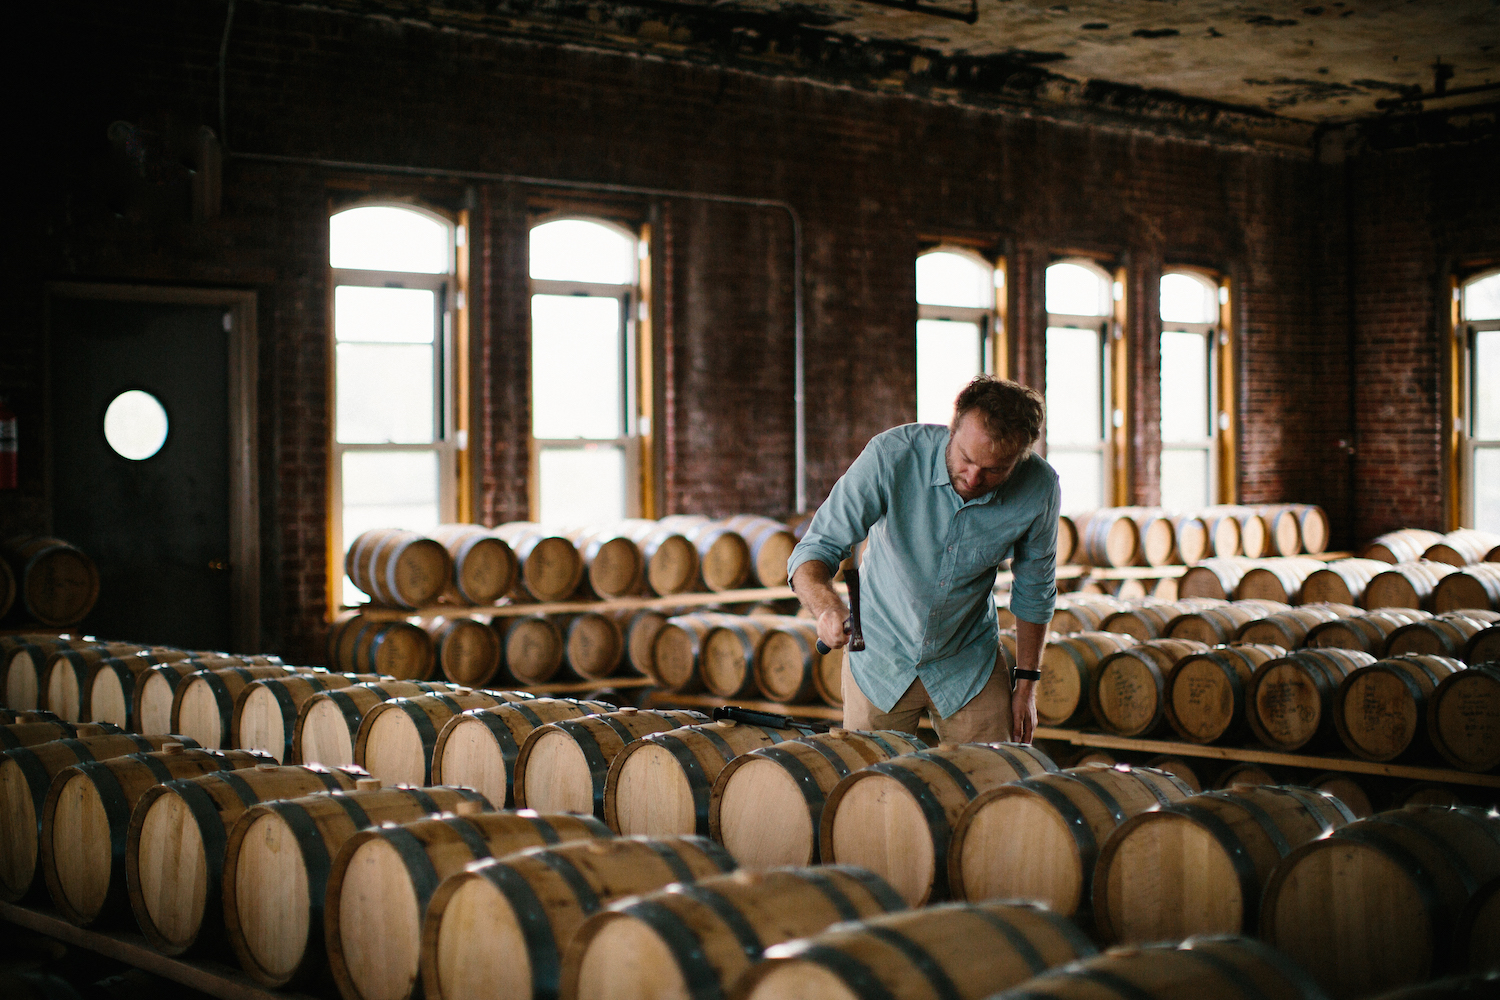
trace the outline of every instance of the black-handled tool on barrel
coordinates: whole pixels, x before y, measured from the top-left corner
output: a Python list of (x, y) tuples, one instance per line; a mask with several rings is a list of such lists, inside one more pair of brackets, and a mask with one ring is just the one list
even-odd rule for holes
[(715, 721), (726, 720), (747, 724), (774, 728), (793, 729), (801, 732), (805, 735), (828, 732), (831, 728), (828, 723), (801, 719), (734, 706), (723, 706), (712, 709), (712, 717)]
[[(850, 637), (846, 648), (852, 651), (863, 651), (865, 647), (860, 620), (858, 565), (859, 547), (857, 542), (852, 548), (849, 565), (843, 572), (848, 593), (849, 617), (845, 623), (845, 631)], [(815, 644), (819, 654), (827, 655), (831, 650), (820, 638)]]

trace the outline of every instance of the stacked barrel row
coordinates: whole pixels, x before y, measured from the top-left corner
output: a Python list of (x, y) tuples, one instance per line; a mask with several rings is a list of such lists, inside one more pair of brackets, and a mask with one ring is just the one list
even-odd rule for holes
[(98, 597), (99, 577), (95, 564), (85, 553), (59, 538), (22, 535), (0, 541), (0, 622), (15, 627), (65, 628), (81, 622), (92, 609)]
[(427, 535), (398, 528), (373, 529), (356, 536), (345, 555), (345, 570), (352, 582), (379, 606), (413, 609), (438, 602), (468, 607), (492, 605), (501, 600), (550, 602), (643, 595), (666, 596), (694, 591), (721, 592), (747, 587), (779, 587), (787, 584), (786, 563), (797, 540), (788, 525), (756, 514), (719, 519), (679, 514), (654, 521), (636, 519), (563, 531), (531, 522), (512, 522), (492, 528), (463, 524), (442, 525)]
[(1125, 507), (1103, 508), (1059, 518), (1058, 562), (1105, 567), (1191, 565), (1211, 557), (1317, 554), (1326, 551), (1329, 533), (1327, 516), (1319, 506), (1302, 504), (1254, 506), (1220, 505), (1189, 512), (1174, 512), (1152, 507)]

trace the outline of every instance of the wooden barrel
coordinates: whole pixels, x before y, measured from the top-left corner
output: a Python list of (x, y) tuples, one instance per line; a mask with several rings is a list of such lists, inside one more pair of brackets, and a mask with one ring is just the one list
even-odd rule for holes
[(568, 538), (533, 522), (510, 522), (496, 527), (493, 532), (510, 545), (518, 561), (518, 596), (522, 591), (539, 602), (554, 602), (566, 600), (577, 591), (584, 575), (584, 565), (577, 549)]
[(125, 875), (131, 906), (142, 933), (156, 950), (172, 956), (187, 954), (201, 944), (209, 946), (223, 944), (223, 908), (221, 890), (228, 830), (247, 808), (265, 800), (300, 797), (319, 791), (352, 790), (362, 770), (264, 764), (243, 770), (205, 774), (156, 785), (144, 792), (132, 814), (125, 843)]
[[(136, 680), (131, 696), (133, 728), (146, 733), (165, 733), (173, 731), (173, 711), (178, 691), (186, 680), (199, 672), (241, 667), (266, 668), (266, 664), (246, 664), (238, 658), (213, 656), (174, 661), (149, 667)], [(316, 668), (304, 667), (284, 667), (285, 673), (316, 672)]]
[(1431, 753), (1426, 731), (1428, 700), (1440, 682), (1450, 675), (1466, 669), (1460, 660), (1435, 655), (1409, 654), (1383, 659), (1355, 670), (1342, 681), (1335, 696), (1334, 719), (1340, 739), (1351, 753), (1365, 760), (1390, 761), (1409, 754)]
[(1087, 631), (1100, 631), (1104, 620), (1118, 611), (1128, 610), (1129, 605), (1108, 595), (1084, 593), (1059, 594), (1050, 629), (1063, 635)]
[(716, 778), (730, 760), (751, 750), (772, 746), (799, 736), (798, 730), (767, 727), (724, 720), (647, 734), (627, 744), (613, 760), (607, 774), (603, 804), (605, 825), (624, 835), (662, 835), (695, 833), (706, 836), (709, 832), (710, 795)]
[(1170, 517), (1159, 508), (1136, 508), (1123, 508), (1137, 525), (1140, 542), (1137, 561), (1139, 565), (1162, 566), (1172, 564), (1177, 553), (1174, 526)]
[(1091, 712), (1096, 723), (1107, 731), (1123, 736), (1146, 736), (1156, 731), (1166, 720), (1166, 679), (1175, 664), (1185, 656), (1206, 651), (1208, 647), (1196, 641), (1180, 639), (1154, 639), (1109, 655), (1100, 663), (1089, 692)]
[(1253, 938), (1224, 936), (1142, 946), (1122, 946), (1048, 972), (999, 995), (994, 1000), (1170, 1000), (1193, 1000), (1197, 998), (1254, 997), (1258, 1000), (1328, 1000), (1292, 960)]
[(88, 556), (67, 542), (53, 537), (19, 537), (0, 544), (0, 556), (8, 563), (14, 582), (15, 594), (10, 616), (46, 626), (65, 627), (83, 620), (92, 609), (98, 597), (99, 575), (96, 566)]
[(859, 869), (840, 865), (766, 872), (741, 872), (704, 879), (691, 885), (620, 901), (589, 918), (577, 932), (564, 968), (559, 995), (566, 1000), (620, 1000), (649, 997), (721, 997), (769, 946), (820, 932), (831, 925), (901, 909), (902, 901), (881, 879)]
[(1183, 597), (1209, 597), (1224, 600), (1232, 596), (1247, 571), (1255, 566), (1256, 560), (1243, 557), (1213, 557), (1188, 568), (1178, 582), (1179, 594)]
[(1152, 636), (1147, 638), (1161, 637), (1193, 640), (1210, 645), (1220, 645), (1232, 642), (1239, 629), (1250, 622), (1289, 609), (1287, 605), (1277, 602), (1249, 600), (1230, 603), (1218, 603), (1205, 607), (1186, 607), (1166, 623), (1159, 636)]
[(1444, 535), (1441, 541), (1428, 547), (1422, 554), (1422, 559), (1445, 563), (1459, 568), (1485, 561), (1487, 554), (1500, 544), (1500, 534), (1467, 528), (1459, 528)]
[(1371, 608), (1419, 608), (1431, 610), (1436, 586), (1444, 577), (1457, 571), (1456, 567), (1438, 562), (1421, 561), (1396, 564), (1372, 578), (1365, 591), (1365, 606)]
[(784, 703), (806, 702), (818, 698), (817, 676), (825, 656), (817, 651), (817, 623), (811, 619), (788, 616), (777, 616), (762, 621), (767, 628), (753, 671), (756, 690), (767, 699)]
[(1197, 515), (1205, 526), (1209, 543), (1208, 558), (1225, 559), (1240, 556), (1244, 551), (1241, 535), (1241, 522), (1226, 509), (1221, 507), (1199, 511)]
[(109, 724), (89, 723), (76, 724), (55, 719), (33, 722), (21, 722), (0, 726), (0, 751), (37, 745), (59, 739), (116, 734), (120, 732), (120, 728)]
[(534, 729), (553, 722), (612, 711), (613, 707), (601, 702), (553, 698), (538, 698), (527, 701), (510, 702), (487, 708), (471, 709), (453, 717), (440, 729), (433, 751), (432, 778), (434, 782), (472, 787), (501, 807), (511, 807), (514, 802), (512, 787), (515, 761), (526, 738)]
[(1058, 520), (1057, 547), (1056, 560), (1059, 565), (1070, 564), (1074, 562), (1078, 552), (1079, 538), (1077, 527), (1072, 518), (1065, 515), (1059, 515)]
[(1034, 776), (985, 791), (968, 804), (956, 824), (948, 857), (950, 885), (955, 896), (966, 899), (1015, 898), (1042, 901), (1054, 912), (1066, 916), (1086, 913), (1090, 899), (1090, 884), (1100, 849), (1114, 829), (1131, 816), (1154, 807), (1162, 807), (1190, 796), (1193, 790), (1166, 771), (1124, 765), (1092, 765)]
[(482, 526), (470, 524), (447, 524), (436, 527), (430, 536), (449, 552), (452, 573), (441, 596), (450, 603), (466, 605), (487, 605), (493, 603), (514, 589), (518, 568), (516, 557), (506, 542)]
[(1255, 566), (1246, 571), (1235, 590), (1235, 598), (1240, 599), (1264, 599), (1289, 604), (1300, 604), (1307, 603), (1302, 594), (1304, 582), (1313, 573), (1322, 569), (1326, 564), (1320, 560), (1302, 557), (1282, 557), (1262, 560)]
[(7, 707), (14, 710), (30, 710), (40, 707), (40, 677), (48, 656), (55, 650), (99, 645), (96, 639), (48, 638), (35, 637), (19, 637), (0, 647), (0, 695)]
[(1400, 786), (1391, 796), (1391, 810), (1415, 806), (1430, 806), (1457, 807), (1465, 804), (1464, 797), (1451, 785), (1419, 780)]
[(591, 612), (575, 615), (568, 621), (565, 632), (565, 652), (567, 663), (576, 674), (586, 679), (601, 679), (618, 673), (627, 661), (626, 639), (624, 628), (626, 612)]
[(1295, 556), (1304, 551), (1302, 543), (1301, 526), (1295, 505), (1266, 505), (1253, 508), (1255, 512), (1267, 527), (1267, 547), (1269, 555), (1283, 557)]
[(1478, 610), (1466, 610), (1439, 614), (1430, 619), (1403, 626), (1393, 631), (1385, 644), (1385, 655), (1392, 656), (1408, 653), (1428, 653), (1452, 657), (1459, 656), (1473, 636), (1500, 620), (1500, 613)]
[(678, 531), (694, 545), (699, 557), (699, 579), (705, 589), (716, 592), (731, 590), (744, 586), (749, 579), (752, 568), (749, 546), (743, 537), (724, 523), (693, 515), (676, 515), (662, 518), (657, 522), (662, 526)]
[(1376, 655), (1382, 654), (1391, 633), (1404, 625), (1431, 617), (1431, 613), (1418, 609), (1380, 609), (1318, 625), (1310, 629), (1303, 643), (1309, 648), (1336, 648), (1355, 649)]
[(1305, 579), (1302, 586), (1302, 599), (1309, 603), (1339, 603), (1366, 606), (1365, 593), (1370, 580), (1388, 568), (1389, 564), (1379, 560), (1358, 558), (1337, 560), (1325, 563)]
[(433, 692), (390, 699), (370, 707), (365, 713), (355, 738), (354, 753), (356, 763), (387, 784), (432, 785), (432, 761), (438, 733), (454, 717), (469, 709), (492, 707), (504, 701), (519, 701), (532, 697), (520, 692), (492, 692), (461, 689), (451, 692)]
[(854, 772), (835, 785), (823, 810), (819, 832), (819, 851), (823, 862), (860, 865), (882, 876), (913, 906), (950, 897), (948, 857), (953, 829), (965, 807), (979, 794), (1000, 785), (1058, 768), (1046, 755), (1027, 744), (998, 743), (946, 745), (901, 755)]
[(447, 587), (452, 576), (452, 561), (444, 545), (413, 531), (394, 528), (370, 529), (358, 535), (345, 556), (345, 570), (351, 581), (377, 604), (390, 607), (414, 609), (433, 602)]
[(559, 616), (528, 615), (514, 618), (494, 618), (492, 626), (505, 629), (503, 643), (505, 667), (512, 677), (521, 684), (535, 684), (544, 683), (558, 676), (563, 670), (566, 653), (566, 640), (562, 626), (566, 621)]
[[(340, 992), (347, 1000), (404, 1000), (418, 988), (422, 924), (430, 898), (443, 879), (460, 872), (472, 861), (504, 856), (524, 848), (613, 836), (601, 823), (589, 816), (541, 815), (525, 810), (519, 812), (475, 813), (362, 830), (347, 840), (334, 859), (328, 881), (324, 916), (329, 965)], [(463, 803), (463, 809), (477, 808), (477, 803)]]
[(1150, 758), (1142, 765), (1147, 768), (1164, 771), (1176, 778), (1194, 794), (1201, 792), (1204, 787), (1199, 771), (1204, 768), (1204, 762), (1195, 762), (1191, 758), (1166, 754), (1160, 754)]
[(339, 639), (339, 656), (335, 663), (341, 670), (362, 673), (374, 673), (402, 680), (427, 680), (435, 674), (436, 656), (431, 636), (419, 625), (404, 620), (384, 621), (360, 616), (346, 626)]
[(603, 820), (606, 782), (612, 762), (628, 744), (647, 734), (710, 721), (699, 712), (671, 710), (645, 710), (627, 709), (550, 723), (533, 729), (522, 743), (514, 764), (513, 795), (516, 805), (552, 812), (590, 813)]
[[(450, 681), (461, 685), (478, 687), (490, 681), (500, 669), (502, 653), (499, 637), (488, 624), (466, 617), (440, 617), (421, 621), (421, 627), (429, 634), (434, 660), (443, 677)], [(418, 679), (431, 676), (430, 671)]]
[[(161, 661), (150, 651), (140, 647), (117, 649), (99, 647), (95, 649), (61, 650), (49, 656), (39, 678), (39, 703), (65, 721), (95, 721), (92, 700), (94, 678), (106, 662), (134, 676)], [(174, 650), (177, 654), (166, 659), (186, 659), (188, 653)]]
[(761, 643), (770, 630), (770, 625), (762, 618), (736, 616), (732, 619), (719, 622), (707, 632), (701, 643), (699, 661), (699, 674), (708, 692), (719, 697), (735, 698), (751, 694), (755, 689), (755, 667)]
[(586, 919), (618, 899), (654, 892), (674, 883), (685, 885), (734, 870), (734, 861), (714, 841), (691, 835), (655, 839), (633, 838), (601, 839), (526, 850), (474, 864), (445, 880), (432, 895), (422, 933), (421, 964), (426, 1000), (454, 1000), (483, 996), (514, 998), (556, 997), (569, 944)]
[(1079, 533), (1079, 561), (1086, 565), (1106, 567), (1120, 567), (1133, 565), (1137, 561), (1141, 546), (1140, 530), (1136, 522), (1127, 514), (1113, 508), (1103, 508), (1073, 518)]
[(721, 624), (733, 621), (736, 617), (713, 612), (697, 612), (669, 618), (658, 632), (653, 643), (654, 676), (660, 685), (675, 693), (690, 693), (703, 690), (703, 681), (699, 668), (704, 643), (712, 630)]
[(359, 779), (355, 791), (321, 792), (305, 796), (262, 802), (246, 809), (230, 828), (223, 854), (223, 908), (226, 933), (244, 971), (257, 981), (271, 987), (316, 985), (326, 967), (323, 915), (325, 894), (332, 864), (341, 846), (357, 832), (389, 823), (406, 823), (452, 809), (469, 800), (487, 808), (488, 803), (479, 793), (463, 787), (381, 788), (377, 779)]
[[(1489, 880), (1471, 897), (1458, 921), (1457, 940), (1466, 955), (1466, 967), (1472, 970), (1490, 970), (1486, 977), (1491, 988), (1500, 977), (1500, 876)], [(1485, 984), (1473, 982), (1476, 992), (1483, 988)]]
[(888, 731), (867, 732), (835, 728), (830, 731), (789, 739), (774, 746), (755, 749), (731, 759), (717, 775), (709, 798), (709, 835), (725, 846), (743, 868), (762, 870), (784, 865), (807, 865), (819, 862), (818, 833), (826, 797), (843, 777), (872, 763), (927, 747), (913, 735)]
[(1500, 815), (1473, 808), (1415, 807), (1386, 812), (1344, 826), (1327, 837), (1297, 848), (1279, 863), (1268, 880), (1262, 900), (1260, 937), (1303, 966), (1332, 997), (1365, 996), (1459, 969), (1463, 957), (1455, 937), (1456, 923), (1473, 894), (1489, 879), (1500, 875)]
[(1444, 536), (1438, 532), (1422, 529), (1401, 529), (1379, 536), (1366, 546), (1361, 554), (1362, 558), (1397, 564), (1418, 561), (1427, 549), (1442, 542)]
[(352, 685), (347, 688), (315, 694), (300, 706), (293, 734), (293, 755), (299, 762), (318, 763), (331, 767), (355, 763), (355, 741), (366, 711), (389, 699), (428, 693), (452, 693), (459, 690), (456, 686), (430, 682), (382, 681)]
[(1214, 784), (1217, 790), (1230, 790), (1242, 787), (1261, 786), (1274, 786), (1284, 784), (1279, 776), (1261, 765), (1249, 762), (1240, 762), (1230, 766), (1219, 773)]
[(1072, 726), (1090, 719), (1089, 694), (1101, 662), (1110, 655), (1128, 648), (1132, 643), (1131, 638), (1120, 633), (1106, 632), (1081, 632), (1049, 641), (1042, 653), (1042, 678), (1035, 688), (1039, 723), (1050, 726)]
[[(104, 658), (88, 676), (86, 686), (79, 697), (80, 713), (86, 703), (91, 720), (111, 723), (132, 732), (147, 732), (136, 715), (136, 689), (153, 668), (162, 665), (158, 658), (148, 652)], [(165, 701), (165, 713), (161, 719), (161, 732), (170, 727), (170, 709), (171, 693), (170, 688)], [(59, 697), (66, 699), (67, 693), (60, 693)], [(170, 661), (180, 663), (187, 661)]]
[(1331, 743), (1336, 736), (1333, 699), (1340, 683), (1357, 668), (1375, 662), (1375, 656), (1358, 651), (1333, 648), (1300, 650), (1285, 657), (1266, 661), (1257, 668), (1250, 682), (1246, 719), (1258, 739), (1274, 749), (1289, 752), (1311, 745)]
[(1208, 527), (1202, 518), (1193, 514), (1178, 514), (1171, 517), (1174, 533), (1175, 552), (1173, 562), (1179, 564), (1194, 564), (1212, 555), (1212, 544)]
[(1145, 641), (1161, 637), (1167, 624), (1185, 609), (1197, 605), (1185, 604), (1181, 610), (1177, 603), (1165, 604), (1141, 601), (1132, 602), (1125, 608), (1108, 615), (1100, 625), (1100, 630), (1126, 635), (1137, 641)]
[(601, 598), (615, 598), (637, 593), (641, 589), (645, 566), (643, 555), (633, 539), (624, 534), (617, 525), (583, 527), (565, 533), (577, 550), (583, 564), (582, 593)]
[(1166, 681), (1165, 713), (1169, 724), (1180, 737), (1190, 743), (1203, 744), (1234, 741), (1245, 733), (1249, 686), (1255, 670), (1263, 663), (1286, 655), (1286, 650), (1277, 645), (1243, 643), (1230, 646), (1220, 646), (1182, 657), (1171, 668)]
[(1470, 637), (1459, 657), (1471, 666), (1500, 662), (1500, 625), (1491, 625)]
[(1427, 732), (1433, 746), (1449, 764), (1463, 771), (1486, 772), (1500, 767), (1500, 663), (1488, 663), (1453, 672), (1441, 679), (1427, 700), (1426, 721)]
[[(92, 642), (84, 644), (43, 642), (20, 644), (12, 655), (6, 679), (7, 693), (12, 698), (8, 707), (26, 710), (40, 708), (62, 716), (49, 703), (49, 680), (68, 684), (68, 689), (59, 692), (59, 708), (73, 717), (67, 721), (89, 721), (77, 718), (78, 686), (68, 674), (90, 673), (102, 657), (147, 651), (147, 647), (121, 643), (104, 643)], [(61, 668), (52, 666), (60, 656), (66, 661)]]
[(1500, 610), (1500, 563), (1482, 562), (1466, 566), (1438, 581), (1433, 594), (1433, 609), (1438, 612), (1468, 609)]
[(753, 515), (735, 515), (725, 520), (725, 526), (741, 534), (749, 547), (754, 578), (759, 586), (767, 588), (784, 587), (788, 584), (787, 564), (797, 539), (788, 526), (774, 519)]
[[(838, 926), (805, 939), (775, 946), (735, 984), (735, 995), (746, 1000), (791, 1000), (815, 995), (824, 1000), (865, 1000), (872, 997), (986, 997), (1019, 984), (1044, 971), (1094, 953), (1096, 949), (1072, 922), (1036, 904), (1012, 901), (943, 904), (868, 918), (856, 924)], [(938, 992), (936, 984), (952, 987), (951, 992)]]
[[(1251, 507), (1235, 505), (1225, 508), (1231, 517), (1238, 522), (1240, 529), (1240, 554), (1251, 559), (1258, 559), (1271, 554), (1270, 530), (1264, 519)], [(1209, 508), (1206, 512), (1211, 516), (1215, 508)]]
[(193, 749), (167, 742), (164, 750), (84, 762), (64, 769), (54, 778), (43, 806), (40, 865), (52, 901), (63, 917), (78, 926), (87, 926), (130, 913), (124, 869), (126, 836), (133, 808), (151, 787), (176, 779), (270, 763), (269, 758), (254, 751)]
[(1377, 812), (1373, 804), (1372, 791), (1374, 785), (1368, 777), (1340, 771), (1329, 771), (1309, 777), (1304, 783), (1306, 787), (1332, 795), (1342, 803), (1356, 819), (1363, 819)]
[(232, 714), (230, 745), (244, 749), (255, 749), (266, 753), (280, 763), (299, 763), (295, 756), (294, 733), (300, 709), (309, 699), (320, 692), (345, 688), (355, 684), (379, 681), (375, 675), (320, 673), (258, 679), (248, 684), (236, 696)]
[(217, 749), (231, 744), (234, 706), (241, 691), (253, 681), (265, 678), (291, 676), (292, 668), (272, 666), (234, 666), (210, 670), (199, 670), (185, 677), (175, 690), (172, 703), (170, 731), (190, 736), (204, 747)]
[(38, 861), (42, 832), (41, 817), (52, 779), (65, 768), (83, 762), (158, 750), (167, 742), (190, 742), (184, 737), (161, 735), (146, 737), (133, 734), (106, 735), (59, 739), (27, 747), (19, 747), (0, 753), (0, 815), (6, 818), (0, 825), (0, 900), (18, 902), (43, 886), (38, 877)]
[(843, 708), (842, 689), (842, 672), (845, 650), (840, 647), (821, 657), (818, 664), (818, 669), (813, 678), (818, 697), (823, 703), (832, 707)]
[(1296, 608), (1275, 613), (1247, 623), (1239, 628), (1234, 637), (1236, 641), (1277, 645), (1289, 649), (1303, 647), (1309, 630), (1320, 624), (1358, 615), (1359, 609), (1349, 605), (1317, 604), (1305, 604)]
[(1259, 902), (1265, 885), (1277, 863), (1296, 848), (1356, 820), (1354, 814), (1332, 795), (1298, 787), (1242, 786), (1230, 791), (1215, 791), (1196, 795), (1126, 819), (1101, 846), (1092, 886), (1094, 923), (1105, 940), (1132, 943), (1183, 939), (1191, 935), (1257, 933), (1259, 926)]
[(649, 520), (636, 519), (624, 522), (621, 529), (637, 544), (645, 564), (644, 581), (651, 593), (663, 596), (691, 591), (696, 584), (699, 572), (699, 559), (697, 551), (691, 542), (678, 531)]

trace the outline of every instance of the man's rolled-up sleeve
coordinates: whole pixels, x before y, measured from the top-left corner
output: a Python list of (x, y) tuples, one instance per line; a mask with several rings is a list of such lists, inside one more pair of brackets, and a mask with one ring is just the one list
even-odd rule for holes
[(813, 559), (824, 563), (832, 573), (836, 572), (841, 561), (849, 556), (853, 545), (867, 536), (869, 528), (886, 512), (886, 495), (880, 484), (886, 463), (877, 437), (869, 443), (846, 472), (835, 484), (828, 497), (818, 509), (806, 533), (793, 550), (788, 562), (788, 579), (792, 577), (801, 565)]
[(1060, 493), (1054, 480), (1051, 485), (1050, 498), (1043, 511), (1037, 515), (1015, 547), (1012, 567), (1013, 579), (1009, 608), (1016, 618), (1036, 624), (1050, 624), (1055, 608), (1056, 598), (1056, 567), (1058, 518), (1060, 511)]

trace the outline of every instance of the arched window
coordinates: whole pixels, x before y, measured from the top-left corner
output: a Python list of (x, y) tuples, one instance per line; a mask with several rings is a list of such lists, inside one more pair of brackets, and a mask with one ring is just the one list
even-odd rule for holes
[(1464, 399), (1461, 485), (1463, 502), (1463, 523), (1483, 531), (1500, 532), (1500, 271), (1490, 271), (1474, 277), (1461, 284), (1459, 305), (1464, 366), (1463, 377)]
[(1215, 364), (1220, 304), (1219, 285), (1200, 273), (1180, 270), (1164, 272), (1160, 281), (1160, 421), (1161, 461), (1160, 484), (1162, 506), (1172, 510), (1190, 510), (1215, 503), (1217, 415)]
[(638, 350), (635, 341), (640, 242), (636, 236), (612, 224), (591, 219), (563, 218), (538, 224), (530, 232), (531, 317), (532, 495), (533, 518), (548, 524), (573, 526), (640, 515), (640, 441), (636, 376)]
[[(330, 220), (330, 266), (332, 270), (335, 368), (334, 389), (332, 550), (340, 555), (354, 538), (369, 528), (396, 527), (422, 531), (457, 518), (456, 453), (460, 436), (455, 427), (453, 356), (450, 315), (456, 257), (456, 226), (438, 215), (406, 205), (361, 205), (334, 214)], [(344, 582), (333, 598), (352, 605), (365, 599), (340, 569), (329, 575)]]
[(1045, 284), (1048, 321), (1046, 333), (1046, 457), (1059, 474), (1064, 512), (1093, 509), (1106, 505), (1111, 495), (1111, 443), (1114, 423), (1110, 389), (1110, 325), (1114, 302), (1114, 284), (1107, 272), (1091, 261), (1078, 259), (1057, 262), (1047, 267)]
[(918, 422), (948, 424), (952, 417), (954, 401), (958, 393), (976, 374), (993, 369), (991, 339), (997, 318), (995, 289), (1003, 282), (1003, 271), (977, 254), (967, 250), (941, 247), (916, 258), (916, 285), (918, 308), (917, 339), (917, 418)]

